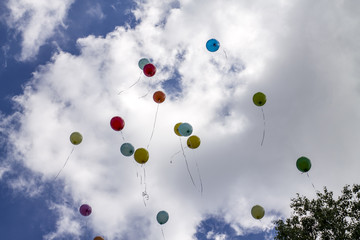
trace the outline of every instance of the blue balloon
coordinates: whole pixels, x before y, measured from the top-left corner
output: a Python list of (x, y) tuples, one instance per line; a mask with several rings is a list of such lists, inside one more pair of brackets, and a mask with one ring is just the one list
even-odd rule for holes
[(139, 60), (138, 65), (141, 70), (143, 70), (144, 66), (149, 63), (151, 62), (146, 58), (143, 58)]
[(207, 41), (206, 46), (207, 50), (211, 52), (214, 52), (218, 50), (220, 46), (219, 40), (218, 42), (216, 39), (211, 39)]
[(166, 223), (168, 221), (169, 217), (168, 213), (165, 211), (161, 211), (157, 214), (156, 218), (159, 224), (161, 224), (161, 225)]
[(133, 155), (134, 152), (134, 148), (132, 144), (128, 143), (123, 143), (120, 148), (121, 153), (125, 156), (129, 156)]
[(188, 123), (182, 123), (178, 128), (178, 133), (179, 131), (180, 135), (185, 136), (190, 136), (192, 134), (193, 130), (192, 126)]

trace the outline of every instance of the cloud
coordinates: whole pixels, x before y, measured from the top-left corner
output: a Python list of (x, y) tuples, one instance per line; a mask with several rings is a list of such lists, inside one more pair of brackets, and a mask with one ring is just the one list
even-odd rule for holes
[[(94, 231), (103, 233), (110, 239), (156, 239), (161, 237), (161, 228), (154, 219), (158, 211), (166, 210), (171, 217), (164, 227), (164, 234), (175, 239), (191, 239), (199, 223), (209, 214), (219, 214), (240, 233), (266, 231), (273, 227), (271, 221), (280, 215), (288, 216), (290, 199), (297, 192), (315, 197), (311, 182), (319, 189), (326, 184), (331, 189), (341, 189), (342, 185), (359, 181), (358, 169), (359, 115), (355, 110), (359, 99), (358, 43), (354, 40), (359, 34), (358, 23), (351, 23), (357, 17), (352, 10), (355, 6), (333, 4), (323, 1), (316, 4), (300, 1), (289, 3), (277, 1), (268, 4), (261, 1), (244, 2), (234, 1), (183, 1), (174, 5), (166, 1), (149, 1), (139, 4), (134, 14), (142, 22), (133, 29), (119, 27), (104, 37), (89, 36), (78, 40), (80, 55), (74, 56), (65, 52), (58, 52), (47, 65), (40, 67), (21, 95), (13, 99), (21, 109), (18, 114), (19, 127), (8, 132), (16, 154), (28, 168), (43, 175), (43, 179), (52, 182), (73, 147), (69, 141), (70, 132), (79, 131), (84, 137), (83, 142), (75, 148), (66, 167), (58, 178), (64, 181), (64, 192), (71, 195), (76, 206), (87, 202), (94, 209), (88, 224)], [(178, 137), (172, 131), (177, 122), (191, 122), (195, 134), (201, 138), (201, 145), (197, 150), (184, 149), (194, 180), (199, 184), (199, 176), (196, 169), (197, 161), (205, 191), (201, 195), (191, 183), (182, 154), (172, 156), (181, 149)], [(152, 99), (152, 92), (163, 89), (169, 96), (159, 107), (154, 134), (149, 148), (150, 160), (145, 166), (138, 166), (132, 157), (126, 158), (120, 154), (119, 147), (125, 140), (137, 147), (146, 147), (149, 142), (157, 106)], [(136, 62), (143, 57), (149, 57), (157, 67), (157, 74), (152, 78), (142, 77), (137, 85), (118, 95), (137, 80), (140, 72)], [(263, 108), (266, 119), (264, 146), (260, 145), (264, 125), (261, 109), (252, 104), (252, 94), (262, 90), (269, 100)], [(296, 159), (304, 154), (314, 163), (309, 177), (298, 172), (295, 166)], [(52, 237), (63, 232), (63, 226), (74, 225), (72, 234), (79, 236), (81, 230), (68, 220), (74, 212), (64, 210), (64, 217), (60, 218), (57, 232), (51, 233)], [(117, 114), (125, 119), (125, 127), (121, 134), (112, 130), (109, 125), (110, 119)], [(210, 53), (205, 50), (206, 40), (214, 37), (219, 40), (224, 51)], [(255, 204), (262, 205), (267, 213), (260, 223), (251, 217), (250, 209)], [(180, 95), (173, 89), (167, 91), (166, 81), (174, 76), (181, 91)], [(145, 180), (149, 199), (144, 207), (142, 195)]]
[(30, 60), (36, 57), (40, 47), (45, 44), (48, 39), (52, 37), (58, 27), (61, 26), (66, 27), (63, 22), (66, 17), (68, 9), (74, 1), (72, 0), (61, 0), (53, 1), (39, 0), (35, 1), (27, 0), (9, 0), (7, 3), (7, 7), (9, 11), (6, 21), (9, 27), (14, 29), (22, 36), (21, 53), (18, 60), (25, 61)]

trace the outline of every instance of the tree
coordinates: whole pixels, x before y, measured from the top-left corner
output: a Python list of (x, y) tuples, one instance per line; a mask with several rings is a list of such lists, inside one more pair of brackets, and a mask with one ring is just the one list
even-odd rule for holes
[(317, 198), (312, 200), (298, 194), (296, 198), (291, 199), (291, 203), (290, 205), (293, 210), (292, 216), (284, 221), (281, 219), (274, 222), (275, 224), (276, 235), (275, 239), (280, 240), (313, 240), (317, 239), (330, 240), (351, 240), (360, 239), (360, 184), (354, 184), (351, 188), (348, 184), (342, 189), (342, 194), (336, 201), (333, 197), (333, 192), (329, 191), (324, 186), (324, 193), (317, 192)]

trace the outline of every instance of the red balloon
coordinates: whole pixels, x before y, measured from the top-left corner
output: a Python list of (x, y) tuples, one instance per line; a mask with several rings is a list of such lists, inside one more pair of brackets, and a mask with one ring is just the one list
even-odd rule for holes
[(124, 127), (125, 123), (123, 119), (121, 117), (117, 116), (116, 116), (112, 118), (110, 122), (110, 126), (111, 126), (113, 130), (117, 131), (121, 131)]
[(156, 67), (153, 64), (149, 63), (145, 65), (143, 69), (144, 74), (148, 77), (153, 77), (151, 76), (155, 75), (156, 71)]
[(164, 92), (160, 91), (156, 91), (153, 95), (153, 100), (157, 103), (161, 103), (165, 101), (166, 96)]
[(81, 214), (81, 215), (85, 216), (89, 216), (91, 214), (92, 210), (92, 209), (88, 204), (84, 204), (82, 205), (81, 205), (79, 210)]

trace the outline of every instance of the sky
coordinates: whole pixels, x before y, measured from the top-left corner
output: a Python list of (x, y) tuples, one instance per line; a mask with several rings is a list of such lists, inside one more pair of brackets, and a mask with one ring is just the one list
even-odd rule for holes
[[(4, 239), (90, 239), (102, 235), (104, 239), (229, 240), (269, 240), (275, 237), (274, 221), (291, 217), (290, 201), (298, 194), (313, 198), (324, 186), (339, 196), (344, 185), (359, 183), (360, 115), (357, 104), (360, 100), (360, 22), (358, 1), (289, 1), (197, 0), (102, 1), (98, 0), (8, 0), (0, 2), (0, 147), (0, 190), (1, 208), (0, 229)], [(174, 132), (174, 125), (180, 122), (192, 124), (194, 135), (200, 136), (201, 144), (196, 150), (186, 147), (187, 137), (179, 137)], [(121, 154), (120, 147), (125, 141), (137, 148), (147, 148), (150, 157), (146, 164), (140, 165), (133, 158)], [(153, 77), (146, 77), (138, 66), (140, 58), (148, 58), (158, 69)], [(297, 171), (296, 160), (302, 156), (308, 157), (313, 165), (307, 175)], [(109, 126), (113, 116), (123, 117), (126, 126), (120, 133)], [(253, 205), (262, 205), (266, 214), (260, 221), (253, 218), (250, 212)], [(263, 92), (267, 98), (266, 104), (258, 108), (251, 100), (256, 92)], [(73, 146), (69, 140), (71, 132), (80, 132), (84, 138), (80, 145)], [(206, 41), (213, 38), (221, 43), (217, 52), (206, 51)], [(169, 213), (169, 221), (163, 225), (157, 224), (156, 215), (162, 209)], [(153, 101), (152, 94), (159, 90), (166, 93), (166, 100), (159, 105)], [(78, 211), (82, 203), (92, 206), (92, 215), (84, 217)]]

